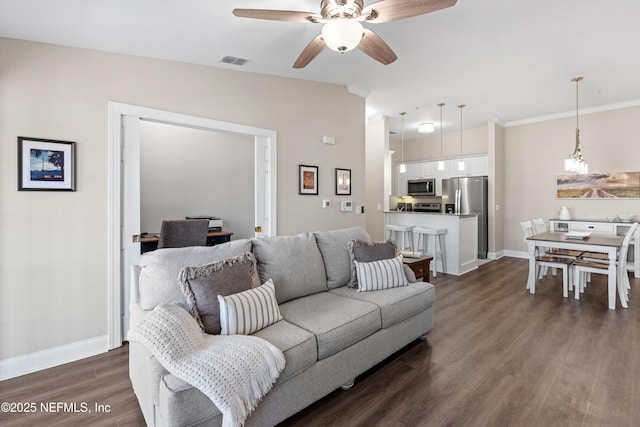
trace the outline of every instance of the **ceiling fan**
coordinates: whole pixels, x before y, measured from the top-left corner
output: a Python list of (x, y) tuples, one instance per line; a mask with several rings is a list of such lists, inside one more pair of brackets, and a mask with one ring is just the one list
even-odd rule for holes
[(251, 9), (233, 9), (233, 15), (240, 17), (268, 20), (295, 22), (318, 23), (324, 24), (321, 34), (312, 40), (305, 48), (294, 63), (293, 68), (303, 68), (327, 47), (335, 51), (343, 53), (357, 47), (369, 56), (385, 65), (392, 63), (398, 58), (393, 51), (377, 34), (362, 26), (359, 22), (382, 23), (394, 21), (424, 14), (450, 7), (456, 4), (457, 0), (382, 0), (365, 7), (362, 0), (321, 0), (320, 7), (320, 14), (308, 12), (277, 10)]

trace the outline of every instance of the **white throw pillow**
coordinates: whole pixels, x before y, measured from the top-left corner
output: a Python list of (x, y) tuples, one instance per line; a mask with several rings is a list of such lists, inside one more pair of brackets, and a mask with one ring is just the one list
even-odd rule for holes
[(359, 292), (381, 290), (396, 287), (407, 286), (408, 282), (404, 273), (402, 255), (394, 258), (369, 262), (362, 262), (354, 261), (356, 268)]
[(275, 294), (275, 287), (273, 281), (270, 279), (259, 287), (227, 296), (218, 295), (218, 299), (220, 307), (220, 313), (221, 335), (229, 335), (238, 334), (249, 335), (272, 324), (282, 320)]

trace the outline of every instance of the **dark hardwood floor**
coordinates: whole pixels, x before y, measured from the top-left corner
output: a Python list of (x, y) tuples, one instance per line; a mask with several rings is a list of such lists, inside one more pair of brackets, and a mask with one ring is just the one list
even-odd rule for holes
[[(561, 296), (561, 277), (549, 276), (538, 282), (536, 296), (524, 290), (528, 266), (526, 259), (504, 258), (486, 264), (477, 270), (460, 277), (440, 275), (432, 280), (436, 288), (435, 328), (430, 332), (428, 341), (416, 341), (357, 379), (355, 386), (349, 391), (338, 390), (282, 423), (281, 426), (634, 426), (640, 425), (640, 280), (631, 277), (632, 292), (629, 309), (607, 310), (606, 277), (597, 275), (579, 301)], [(127, 346), (105, 354), (0, 383), (0, 402), (87, 402), (92, 413), (48, 413), (14, 414), (0, 413), (0, 425), (7, 426), (138, 426), (144, 423), (128, 378)], [(95, 403), (109, 406), (109, 412), (95, 413)]]

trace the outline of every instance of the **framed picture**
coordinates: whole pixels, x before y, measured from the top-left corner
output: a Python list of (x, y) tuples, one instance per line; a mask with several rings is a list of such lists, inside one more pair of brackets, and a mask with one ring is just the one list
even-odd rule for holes
[(24, 137), (18, 137), (18, 191), (75, 191), (75, 142), (62, 141)]
[(582, 200), (605, 199), (640, 199), (640, 172), (636, 171), (630, 172), (614, 172), (580, 175), (558, 175), (556, 179), (557, 199), (578, 199)]
[(318, 166), (299, 165), (299, 194), (304, 195), (318, 195)]
[(351, 170), (347, 169), (335, 168), (335, 195), (351, 195)]

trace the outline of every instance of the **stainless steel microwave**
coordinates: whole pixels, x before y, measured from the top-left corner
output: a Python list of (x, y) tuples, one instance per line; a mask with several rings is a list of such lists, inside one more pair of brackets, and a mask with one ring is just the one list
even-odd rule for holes
[(408, 195), (413, 196), (435, 196), (435, 179), (422, 179), (418, 180), (408, 180)]

